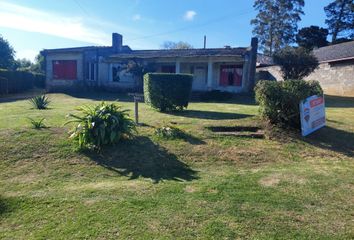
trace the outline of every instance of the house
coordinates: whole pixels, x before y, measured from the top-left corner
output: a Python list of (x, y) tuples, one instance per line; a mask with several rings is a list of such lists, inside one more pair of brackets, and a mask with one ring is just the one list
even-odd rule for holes
[(227, 47), (223, 48), (186, 49), (166, 50), (132, 50), (129, 46), (123, 45), (123, 36), (117, 33), (112, 33), (112, 46), (108, 47), (100, 47), (96, 46), (56, 49), (48, 49), (41, 51), (46, 60), (46, 85), (48, 91), (63, 91), (80, 90), (88, 88), (96, 88), (114, 91), (132, 91), (142, 87), (141, 78), (137, 78), (128, 67), (132, 62), (146, 67), (152, 65), (155, 72), (170, 73), (186, 73), (194, 75), (192, 91), (200, 91), (219, 90), (233, 92), (246, 92), (253, 89), (255, 73), (258, 42), (257, 38), (252, 39), (250, 47), (236, 48)]
[[(314, 50), (313, 53), (317, 58), (319, 62), (319, 67), (313, 72), (304, 79), (306, 80), (315, 80), (319, 81), (325, 93), (329, 95), (348, 96), (354, 96), (354, 41), (353, 41), (343, 43), (320, 48)], [(266, 78), (266, 74), (269, 74), (267, 79), (283, 80), (280, 70), (280, 67), (273, 64), (271, 59), (259, 55), (257, 58), (257, 79)]]

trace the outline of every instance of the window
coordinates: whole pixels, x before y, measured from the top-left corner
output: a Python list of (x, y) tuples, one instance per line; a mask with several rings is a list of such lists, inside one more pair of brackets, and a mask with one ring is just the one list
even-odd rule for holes
[(76, 60), (55, 60), (52, 62), (53, 66), (53, 77), (54, 79), (73, 80), (77, 79), (77, 64)]
[(176, 67), (173, 65), (166, 65), (161, 67), (161, 72), (164, 73), (175, 73), (176, 71)]
[(220, 85), (223, 86), (241, 86), (242, 84), (242, 66), (232, 65), (222, 65), (220, 68)]
[(85, 75), (85, 79), (89, 80), (90, 81), (95, 81), (96, 79), (96, 66), (98, 66), (94, 63), (88, 63), (86, 64)]

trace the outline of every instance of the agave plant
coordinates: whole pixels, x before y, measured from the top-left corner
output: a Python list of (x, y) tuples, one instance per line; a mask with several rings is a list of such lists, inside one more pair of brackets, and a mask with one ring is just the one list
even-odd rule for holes
[(94, 148), (100, 150), (105, 145), (111, 145), (116, 143), (126, 137), (131, 137), (136, 130), (135, 123), (129, 116), (126, 110), (122, 110), (121, 107), (115, 104), (108, 104), (103, 102), (95, 106), (83, 106), (76, 109), (82, 113), (82, 115), (68, 114), (72, 119), (64, 124), (76, 123), (75, 127), (70, 132), (70, 138), (77, 140), (79, 147)]
[(28, 118), (30, 123), (31, 124), (33, 128), (37, 129), (46, 128), (46, 125), (42, 122), (44, 122), (45, 118), (42, 118), (38, 120), (30, 118)]
[(39, 95), (34, 97), (29, 100), (32, 105), (35, 109), (47, 109), (50, 102), (47, 96), (45, 95)]

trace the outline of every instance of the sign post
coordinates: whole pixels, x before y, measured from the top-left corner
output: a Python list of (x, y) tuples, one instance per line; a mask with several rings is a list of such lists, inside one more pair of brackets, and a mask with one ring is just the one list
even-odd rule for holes
[(132, 96), (133, 96), (134, 102), (135, 108), (134, 106), (134, 111), (135, 121), (138, 126), (139, 124), (139, 120), (138, 105), (139, 101), (143, 101), (144, 97), (144, 95), (142, 94), (134, 93), (130, 93), (127, 95)]
[(301, 124), (302, 136), (306, 136), (317, 130), (321, 128), (326, 125), (325, 110), (325, 105), (324, 96), (321, 96), (313, 95), (300, 102), (300, 116)]

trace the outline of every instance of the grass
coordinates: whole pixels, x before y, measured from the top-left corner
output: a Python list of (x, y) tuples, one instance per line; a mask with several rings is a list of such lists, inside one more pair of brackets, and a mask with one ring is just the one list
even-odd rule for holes
[[(125, 95), (97, 94), (72, 96), (61, 94), (50, 94), (51, 108), (45, 111), (33, 110), (26, 100), (3, 100), (0, 104), (0, 239), (231, 239), (350, 239), (354, 237), (354, 177), (354, 103), (351, 99), (327, 97), (327, 116), (328, 126), (307, 138), (280, 132), (267, 139), (242, 138), (231, 136), (218, 136), (206, 128), (212, 126), (262, 126), (257, 116), (257, 107), (249, 97), (241, 97), (227, 103), (191, 103), (187, 111), (173, 114), (159, 113), (139, 103), (140, 120), (145, 124), (137, 128), (139, 133), (136, 138), (107, 149), (100, 153), (84, 152), (77, 151), (67, 137), (68, 126), (63, 127), (68, 113), (76, 113), (75, 106), (96, 103), (103, 99), (110, 101), (120, 98), (124, 108), (133, 109), (134, 105)], [(186, 133), (187, 137), (182, 139), (166, 140), (154, 136), (155, 128), (171, 122)], [(27, 118), (45, 118), (48, 127), (40, 131), (29, 128)]]

